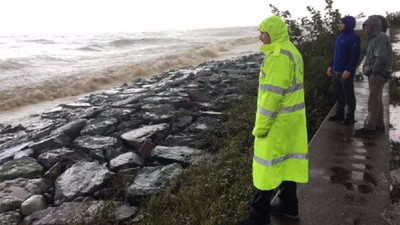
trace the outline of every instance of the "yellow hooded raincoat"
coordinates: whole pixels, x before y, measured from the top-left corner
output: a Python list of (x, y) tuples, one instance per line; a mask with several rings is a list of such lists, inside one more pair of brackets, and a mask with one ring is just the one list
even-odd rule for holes
[(302, 183), (308, 182), (308, 160), (307, 156), (308, 150), (303, 81), (303, 60), (301, 55), (294, 45), (290, 42), (286, 25), (280, 17), (272, 16), (263, 21), (259, 27), (259, 31), (268, 33), (272, 43), (261, 45), (261, 51), (266, 55), (260, 69), (259, 86), (255, 126), (252, 133), (255, 137), (253, 165), (253, 181), (256, 188), (260, 190), (270, 190), (274, 189), (280, 185), (282, 181), (292, 181)]

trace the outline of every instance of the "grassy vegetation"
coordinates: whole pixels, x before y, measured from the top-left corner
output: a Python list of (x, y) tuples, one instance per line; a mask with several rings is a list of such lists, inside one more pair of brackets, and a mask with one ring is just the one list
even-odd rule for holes
[[(228, 105), (224, 110), (224, 124), (202, 136), (198, 147), (212, 153), (212, 157), (206, 159), (186, 169), (181, 176), (170, 182), (165, 192), (142, 200), (139, 214), (139, 225), (178, 225), (182, 224), (201, 225), (231, 225), (239, 218), (245, 217), (250, 209), (250, 203), (255, 191), (252, 185), (251, 167), (253, 148), (253, 139), (251, 132), (253, 127), (256, 107), (257, 85), (257, 76), (255, 73), (254, 78), (243, 82), (241, 87), (244, 98), (232, 105)], [(337, 23), (340, 16), (338, 11), (332, 9), (332, 1), (327, 0), (327, 12), (325, 16), (309, 7), (311, 18), (302, 18), (300, 23), (296, 20), (291, 19), (289, 11), (281, 12), (275, 7), (271, 6), (273, 12), (283, 17), (289, 25), (292, 41), (296, 43), (303, 56), (305, 64), (305, 85), (309, 139), (312, 137), (333, 104), (332, 95), (333, 91), (331, 83), (324, 73), (332, 57), (334, 41), (337, 34)], [(400, 145), (394, 144), (393, 148), (391, 165), (392, 169), (400, 167)], [(400, 102), (400, 92), (396, 82), (392, 81), (390, 91), (391, 101)], [(123, 192), (125, 180), (115, 179), (114, 186), (121, 187), (115, 196), (115, 200), (123, 200)], [(368, 41), (366, 35), (361, 31), (357, 31), (362, 40), (362, 56), (365, 53)], [(400, 187), (395, 187), (391, 193), (392, 199), (397, 202), (400, 198)], [(103, 215), (111, 212), (107, 206), (101, 213), (97, 213), (95, 218), (104, 219), (110, 219)], [(394, 56), (395, 71), (400, 70), (399, 56)], [(308, 36), (303, 34), (300, 26), (306, 27), (311, 32)], [(115, 224), (111, 221), (107, 223), (103, 220), (101, 224)]]
[[(182, 224), (199, 225), (218, 224), (223, 225), (234, 224), (237, 219), (245, 217), (250, 209), (250, 203), (255, 191), (252, 185), (251, 167), (253, 150), (253, 139), (251, 132), (253, 127), (256, 108), (257, 85), (257, 76), (255, 73), (254, 80), (243, 81), (241, 88), (244, 94), (244, 98), (233, 105), (227, 106), (224, 111), (224, 123), (219, 127), (203, 136), (200, 147), (212, 153), (211, 157), (187, 168), (184, 173), (169, 184), (164, 193), (159, 194), (143, 200), (139, 209), (140, 225), (178, 225)], [(307, 8), (312, 16), (296, 20), (292, 19), (288, 11), (280, 12), (276, 7), (271, 6), (273, 12), (283, 18), (289, 26), (291, 38), (303, 55), (305, 66), (305, 89), (307, 112), (307, 121), (309, 141), (333, 105), (333, 90), (331, 81), (327, 77), (325, 72), (333, 56), (334, 42), (338, 31), (337, 26), (340, 16), (339, 11), (332, 8), (333, 0), (326, 0), (327, 5), (325, 16), (311, 7)], [(366, 44), (362, 49), (365, 53)]]
[[(143, 225), (157, 224), (161, 225), (190, 224), (209, 225), (214, 224), (229, 225), (234, 224), (237, 219), (245, 217), (250, 209), (250, 202), (254, 194), (251, 172), (253, 138), (251, 133), (254, 123), (257, 89), (257, 81), (253, 80), (243, 85), (243, 91), (245, 95), (244, 99), (227, 108), (224, 114), (226, 118), (225, 123), (220, 127), (207, 135), (204, 139), (208, 144), (208, 150), (216, 154), (211, 158), (198, 164), (190, 166), (181, 176), (171, 183), (165, 192), (145, 200), (140, 208), (140, 215), (142, 219), (138, 224)], [(276, 7), (271, 6), (273, 12), (283, 18), (290, 27), (290, 36), (302, 54), (305, 64), (305, 89), (309, 139), (313, 136), (333, 104), (329, 100), (333, 91), (331, 84), (325, 73), (333, 54), (333, 48), (337, 30), (337, 26), (340, 16), (337, 10), (332, 10), (332, 1), (327, 0), (327, 15), (321, 17), (321, 13), (310, 8), (311, 18), (302, 18), (301, 24), (290, 18), (290, 12), (280, 12)], [(300, 26), (307, 27), (309, 34), (304, 36), (301, 32)]]
[(386, 17), (388, 21), (391, 26), (400, 26), (400, 13), (398, 10), (397, 12), (387, 13)]
[(210, 133), (206, 139), (210, 141), (210, 151), (218, 153), (213, 157), (189, 168), (177, 179), (170, 184), (165, 193), (151, 197), (141, 206), (141, 215), (143, 219), (139, 224), (156, 224), (161, 225), (174, 224), (199, 224), (203, 225), (212, 224), (233, 224), (236, 219), (244, 216), (249, 211), (249, 201), (253, 194), (251, 175), (252, 147), (253, 139), (250, 133), (254, 123), (254, 115), (256, 104), (256, 99), (257, 83), (249, 81), (245, 86), (251, 87), (253, 94), (248, 93), (244, 99), (236, 103), (234, 107), (230, 107), (225, 111), (226, 121), (222, 126)]

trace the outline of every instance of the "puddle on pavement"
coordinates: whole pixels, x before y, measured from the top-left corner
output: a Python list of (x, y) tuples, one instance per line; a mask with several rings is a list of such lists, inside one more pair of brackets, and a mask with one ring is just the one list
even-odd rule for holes
[(368, 151), (366, 149), (358, 148), (360, 149), (356, 149), (354, 150), (358, 153), (365, 153)]
[[(352, 158), (358, 160), (369, 160), (370, 158), (370, 157), (362, 155), (353, 155)], [(365, 153), (364, 151), (363, 153)]]
[(363, 170), (368, 169), (368, 170), (372, 169), (372, 166), (367, 164), (358, 163), (354, 163), (352, 164), (354, 168), (359, 169), (365, 169)]
[[(364, 194), (371, 193), (373, 190), (373, 186), (377, 186), (377, 182), (375, 178), (369, 173), (358, 171), (350, 171), (346, 169), (339, 167), (331, 167), (330, 170), (333, 173), (330, 177), (330, 181), (333, 183), (338, 183), (344, 185), (347, 190), (353, 191), (357, 191)], [(362, 164), (352, 164), (354, 165), (352, 166), (357, 165), (358, 169), (370, 169), (370, 165), (366, 165), (362, 166)], [(362, 183), (363, 184), (358, 184), (358, 183)]]

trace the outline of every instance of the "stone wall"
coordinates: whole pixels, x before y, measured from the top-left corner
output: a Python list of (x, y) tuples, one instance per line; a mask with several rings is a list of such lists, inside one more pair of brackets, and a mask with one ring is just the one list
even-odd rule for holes
[[(102, 93), (89, 95), (71, 104), (62, 104), (51, 110), (42, 113), (41, 122), (30, 126), (0, 124), (0, 224), (58, 224), (75, 224), (77, 218), (89, 221), (94, 219), (90, 216), (82, 217), (82, 211), (91, 213), (107, 204), (113, 204), (113, 219), (117, 221), (127, 221), (136, 220), (137, 199), (161, 192), (169, 180), (179, 175), (187, 166), (208, 153), (201, 146), (201, 135), (220, 126), (223, 107), (241, 98), (243, 94), (240, 86), (248, 80), (257, 80), (262, 57), (259, 53), (232, 60), (206, 62), (196, 67), (188, 67), (164, 73), (149, 79), (138, 79), (132, 82)], [(119, 187), (115, 187), (114, 181), (120, 179)], [(113, 199), (124, 199), (117, 202)]]

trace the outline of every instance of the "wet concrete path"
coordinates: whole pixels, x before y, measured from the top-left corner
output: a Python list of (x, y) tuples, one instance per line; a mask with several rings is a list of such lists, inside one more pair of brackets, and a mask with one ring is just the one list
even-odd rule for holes
[[(300, 221), (296, 222), (282, 220), (274, 217), (275, 224), (306, 225), (373, 225), (396, 224), (392, 222), (387, 224), (390, 213), (389, 143), (388, 130), (368, 138), (354, 137), (354, 130), (362, 127), (367, 114), (367, 103), (369, 91), (367, 78), (362, 81), (355, 81), (355, 88), (357, 103), (356, 118), (357, 122), (349, 127), (337, 122), (325, 120), (309, 145), (309, 172), (310, 178), (309, 183), (298, 185), (298, 195), (300, 203)], [(384, 89), (384, 113), (385, 127), (389, 128), (389, 103), (388, 84)], [(331, 116), (334, 112), (334, 107), (327, 117)]]

